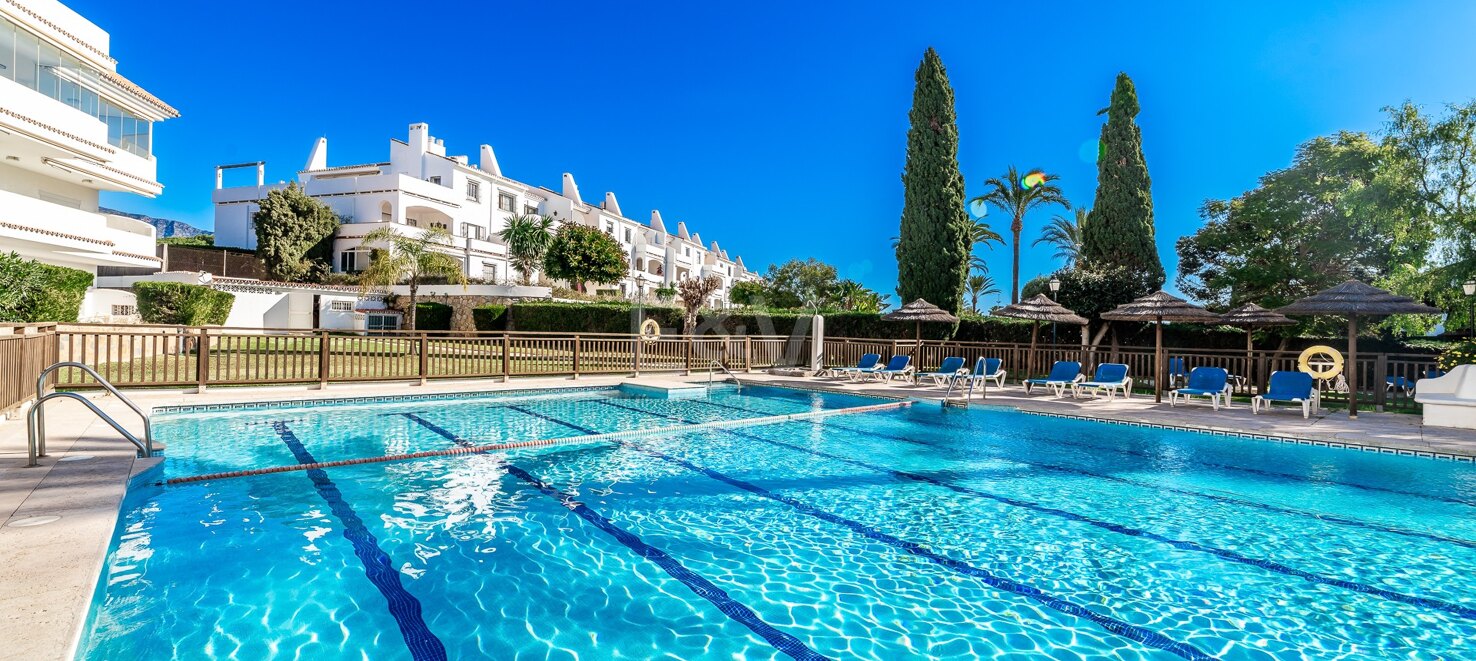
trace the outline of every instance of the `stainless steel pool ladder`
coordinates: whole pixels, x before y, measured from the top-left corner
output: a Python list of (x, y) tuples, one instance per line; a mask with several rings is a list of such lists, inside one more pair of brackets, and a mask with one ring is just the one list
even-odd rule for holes
[[(968, 408), (971, 402), (975, 385), (982, 380), (974, 377), (971, 371), (966, 373), (970, 376), (968, 389), (961, 404), (951, 399), (952, 392), (959, 379), (956, 377), (950, 380), (949, 384), (942, 402), (943, 406), (960, 406), (964, 408)], [(987, 382), (985, 382), (981, 391), (983, 398), (987, 398)]]
[(720, 370), (733, 380), (733, 381), (741, 392), (742, 383), (728, 368), (719, 361), (710, 359), (709, 379), (707, 384), (707, 388), (710, 392), (713, 382), (713, 377), (716, 371), (710, 367), (715, 367)]
[[(143, 457), (151, 457), (154, 453), (149, 417), (133, 402), (116, 389), (113, 385), (89, 366), (79, 362), (66, 361), (53, 364), (42, 371), (37, 378), (37, 399), (28, 413), (28, 466), (38, 466), (38, 457), (46, 456), (45, 420), (42, 414), (43, 406), (47, 401), (57, 398), (69, 398), (80, 402), (132, 443)], [(59, 369), (68, 367), (81, 369), (97, 381), (103, 388), (116, 397), (141, 417), (144, 427), (144, 436), (141, 440), (96, 406), (91, 400), (77, 393), (59, 391), (45, 394), (45, 381), (47, 376)]]

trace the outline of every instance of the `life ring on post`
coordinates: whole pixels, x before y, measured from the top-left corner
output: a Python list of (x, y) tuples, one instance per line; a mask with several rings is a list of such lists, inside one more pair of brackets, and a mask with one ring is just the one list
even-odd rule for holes
[(1326, 381), (1338, 376), (1343, 372), (1344, 364), (1344, 357), (1338, 350), (1326, 345), (1317, 345), (1305, 349), (1298, 358), (1298, 366), (1300, 371), (1305, 372), (1322, 381)]
[(653, 319), (648, 318), (641, 323), (640, 328), (640, 337), (643, 342), (647, 344), (653, 344), (658, 341), (661, 335), (661, 330), (659, 324)]

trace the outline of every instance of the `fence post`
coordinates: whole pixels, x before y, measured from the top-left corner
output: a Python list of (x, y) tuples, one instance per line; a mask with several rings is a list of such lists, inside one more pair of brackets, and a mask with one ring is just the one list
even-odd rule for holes
[(639, 376), (642, 357), (642, 353), (644, 340), (638, 335), (632, 337), (633, 347), (633, 376)]
[(745, 373), (751, 373), (753, 356), (752, 351), (752, 341), (750, 336), (746, 335), (744, 337), (744, 357)]
[(1383, 412), (1387, 400), (1388, 384), (1388, 359), (1387, 354), (1381, 352), (1376, 355), (1373, 380), (1371, 385), (1374, 391), (1374, 402), (1376, 411)]
[(573, 340), (573, 379), (579, 379), (581, 367), (580, 363), (581, 341), (580, 335), (575, 334)]
[(210, 349), (208, 329), (201, 327), (198, 334), (196, 355), (197, 365), (197, 393), (205, 393), (209, 376)]
[(419, 339), (419, 384), (423, 386), (427, 384), (428, 370), (428, 338), (425, 333), (421, 333)]
[(693, 353), (694, 349), (694, 340), (693, 336), (688, 335), (685, 347), (685, 375), (691, 375)]
[(502, 368), (503, 382), (506, 383), (510, 381), (510, 339), (508, 334), (504, 333), (502, 340)]
[(319, 335), (319, 359), (318, 363), (319, 377), (319, 390), (326, 389), (328, 383), (330, 372), (330, 338), (327, 331), (321, 331)]
[(896, 356), (898, 353), (898, 340), (894, 339), (891, 342), (891, 356)]

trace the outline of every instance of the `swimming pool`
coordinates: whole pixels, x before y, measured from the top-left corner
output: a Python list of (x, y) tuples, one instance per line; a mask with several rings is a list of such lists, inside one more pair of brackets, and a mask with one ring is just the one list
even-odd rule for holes
[[(759, 425), (680, 431), (569, 446), (447, 456), (136, 488), (129, 493), (80, 653), (83, 658), (580, 658), (1179, 658), (1470, 658), (1476, 637), (1476, 469), (1466, 464), (1228, 438), (977, 408), (940, 410), (936, 404)], [(163, 477), (447, 449), (499, 442), (684, 425), (876, 404), (863, 397), (746, 386), (692, 399), (661, 399), (604, 389), (157, 416), (154, 433), (169, 446)]]

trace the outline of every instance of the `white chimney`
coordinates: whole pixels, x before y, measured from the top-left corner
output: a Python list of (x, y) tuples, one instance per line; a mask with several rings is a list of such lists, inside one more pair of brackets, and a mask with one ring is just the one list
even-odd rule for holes
[(410, 124), (408, 144), (416, 153), (424, 153), (429, 150), (430, 140), (428, 124), (422, 123)]
[(653, 209), (651, 215), (650, 226), (657, 231), (664, 234), (667, 232), (662, 218), (659, 211)]
[(480, 148), (480, 161), (479, 168), (496, 176), (502, 176), (501, 170), (492, 148), (490, 145), (483, 144)]
[(327, 142), (326, 137), (320, 137), (315, 143), (311, 151), (304, 170), (313, 171), (323, 170), (327, 168)]
[(623, 216), (617, 200), (613, 192), (607, 192), (605, 198), (604, 206), (605, 210), (618, 216)]
[(678, 225), (677, 234), (679, 238), (684, 239), (690, 239), (691, 237), (685, 225), (684, 221), (679, 221)]
[(562, 184), (562, 195), (567, 198), (572, 200), (576, 204), (583, 204), (577, 185), (571, 173), (563, 173)]

